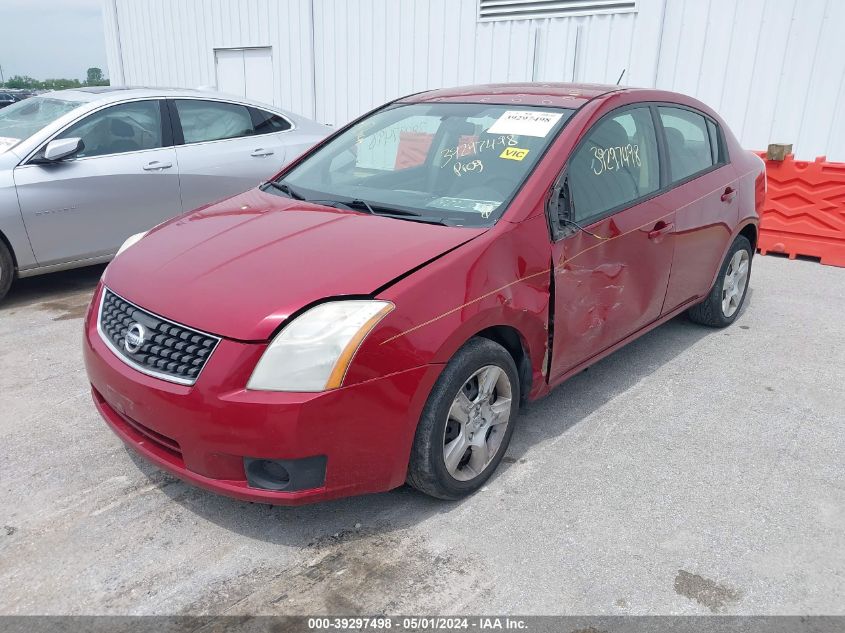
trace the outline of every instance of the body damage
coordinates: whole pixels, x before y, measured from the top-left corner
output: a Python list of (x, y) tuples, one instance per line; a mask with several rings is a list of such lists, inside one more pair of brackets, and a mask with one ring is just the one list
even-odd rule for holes
[(510, 328), (517, 334), (530, 362), (533, 387), (529, 397), (539, 396), (544, 386), (543, 361), (546, 352), (549, 305), (549, 248), (537, 248), (538, 244), (548, 244), (548, 229), (543, 215), (517, 224), (501, 222), (488, 232), (395, 284), (380, 294), (377, 298), (392, 301), (397, 307), (362, 344), (347, 375), (347, 381), (351, 383), (420, 365), (446, 363), (456, 350), (474, 335), (489, 328), (501, 327)]
[[(726, 249), (737, 232), (755, 229), (763, 176), (759, 159), (742, 151), (728, 132), (731, 163), (587, 226), (552, 241), (546, 211), (550, 191), (579, 140), (602, 115), (630, 103), (667, 99), (666, 92), (622, 90), (584, 101), (519, 190), (502, 218), (488, 229), (428, 225), (311, 205), (255, 191), (175, 220), (127, 251), (105, 274), (105, 284), (145, 308), (184, 324), (224, 336), (193, 390), (137, 374), (108, 352), (97, 334), (93, 313), (87, 318), (85, 356), (98, 408), (116, 433), (161, 466), (197, 484), (241, 498), (291, 504), (392, 488), (404, 482), (418, 421), (437, 378), (458, 349), (477, 334), (498, 340), (528, 368), (521, 381), (529, 399), (544, 396), (553, 386), (682, 311), (711, 288)], [(244, 387), (272, 337), (309, 304), (341, 296), (373, 296), (396, 306), (359, 344), (340, 389), (316, 393), (256, 392)], [(282, 459), (329, 455), (324, 488), (299, 493), (269, 493), (246, 488), (240, 460), (243, 455)], [(132, 434), (129, 418), (182, 443), (184, 463), (178, 463)], [(162, 285), (138, 283), (152, 264)], [(697, 101), (672, 95), (681, 102), (721, 118)], [(724, 202), (725, 182), (735, 183), (740, 193)], [(219, 309), (219, 288), (226, 288), (225, 309)], [(506, 103), (511, 96), (493, 92), (490, 97)]]

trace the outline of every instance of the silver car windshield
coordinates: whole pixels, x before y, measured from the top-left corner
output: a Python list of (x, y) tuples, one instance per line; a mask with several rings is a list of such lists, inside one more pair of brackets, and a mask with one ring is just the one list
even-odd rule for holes
[(397, 104), (375, 113), (348, 129), (287, 173), (271, 190), (283, 195), (286, 187), (290, 195), (325, 204), (331, 202), (380, 215), (395, 215), (401, 218), (470, 226), (489, 226), (500, 216), (573, 111), (555, 107), (510, 106), (475, 103)]
[(43, 97), (30, 97), (0, 110), (0, 152), (9, 149), (21, 141), (33, 135), (60, 117), (79, 106), (81, 102)]

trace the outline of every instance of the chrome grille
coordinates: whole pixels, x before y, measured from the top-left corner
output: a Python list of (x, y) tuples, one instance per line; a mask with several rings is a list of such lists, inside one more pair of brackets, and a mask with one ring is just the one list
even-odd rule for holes
[[(104, 289), (98, 317), (98, 329), (102, 338), (119, 358), (139, 371), (168, 381), (189, 385), (194, 384), (205, 364), (219, 342), (219, 338), (170, 321), (149, 312), (124, 299), (108, 289)], [(139, 338), (131, 336), (129, 346), (126, 339), (130, 329), (143, 335)]]

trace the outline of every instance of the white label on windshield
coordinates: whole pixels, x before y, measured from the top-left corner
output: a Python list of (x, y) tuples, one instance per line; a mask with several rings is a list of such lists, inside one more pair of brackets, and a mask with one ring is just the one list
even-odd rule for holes
[(0, 137), (0, 151), (2, 151), (9, 147), (18, 143), (20, 139), (9, 137)]
[(432, 207), (450, 210), (465, 211), (475, 211), (481, 214), (485, 218), (489, 217), (492, 213), (501, 203), (501, 201), (489, 201), (448, 197), (442, 197), (430, 202), (427, 206)]
[(556, 113), (536, 111), (509, 111), (504, 112), (486, 132), (492, 134), (502, 134), (523, 135), (539, 137), (545, 137), (554, 126), (562, 118), (562, 113)]

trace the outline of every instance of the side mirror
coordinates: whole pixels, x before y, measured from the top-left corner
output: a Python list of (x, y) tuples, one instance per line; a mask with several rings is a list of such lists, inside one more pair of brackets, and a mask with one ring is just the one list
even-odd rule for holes
[(45, 162), (56, 162), (72, 156), (80, 152), (84, 149), (84, 143), (81, 138), (73, 137), (72, 138), (56, 139), (49, 142), (45, 147), (43, 157)]

